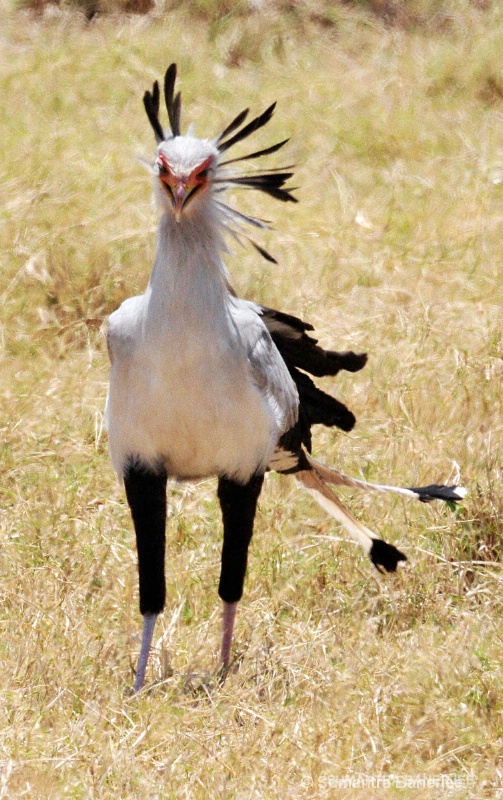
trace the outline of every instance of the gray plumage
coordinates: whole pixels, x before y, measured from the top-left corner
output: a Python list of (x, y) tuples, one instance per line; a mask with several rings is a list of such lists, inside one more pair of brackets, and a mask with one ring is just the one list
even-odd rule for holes
[[(426, 491), (375, 485), (349, 478), (311, 458), (311, 425), (320, 424), (351, 430), (356, 420), (344, 404), (320, 390), (309, 376), (336, 375), (340, 369), (356, 372), (366, 363), (366, 355), (324, 350), (310, 334), (312, 327), (293, 316), (236, 297), (223, 258), (228, 254), (225, 235), (247, 240), (246, 227), (267, 228), (265, 221), (241, 213), (225, 202), (225, 191), (232, 187), (255, 189), (283, 202), (293, 202), (289, 168), (238, 174), (234, 164), (278, 151), (286, 141), (223, 162), (221, 155), (270, 121), (275, 104), (245, 125), (248, 109), (237, 116), (214, 141), (180, 134), (181, 94), (175, 94), (176, 67), (172, 64), (166, 74), (164, 92), (172, 135), (166, 136), (159, 119), (160, 90), (157, 82), (143, 100), (159, 146), (153, 168), (155, 195), (161, 211), (155, 260), (146, 293), (126, 300), (109, 318), (107, 339), (111, 362), (110, 385), (106, 409), (111, 458), (119, 476), (124, 482), (137, 536), (140, 578), (140, 605), (144, 619), (142, 645), (134, 690), (142, 688), (156, 619), (164, 604), (164, 536), (167, 477), (185, 480), (216, 476), (224, 524), (224, 541), (219, 592), (223, 602), (222, 664), (228, 667), (237, 602), (241, 596), (256, 505), (267, 468), (294, 475), (313, 497), (356, 538), (378, 568), (393, 571), (405, 556), (352, 517), (332, 491), (330, 484), (401, 493), (424, 500), (436, 497), (451, 501), (460, 499), (463, 492), (455, 487), (429, 486)], [(259, 252), (271, 259), (261, 246), (252, 242)]]

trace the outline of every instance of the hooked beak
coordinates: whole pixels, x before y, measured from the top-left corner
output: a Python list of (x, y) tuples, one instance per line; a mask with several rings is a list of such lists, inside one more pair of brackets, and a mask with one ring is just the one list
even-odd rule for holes
[(182, 180), (176, 182), (176, 186), (172, 188), (174, 214), (176, 222), (179, 222), (184, 205), (191, 191)]

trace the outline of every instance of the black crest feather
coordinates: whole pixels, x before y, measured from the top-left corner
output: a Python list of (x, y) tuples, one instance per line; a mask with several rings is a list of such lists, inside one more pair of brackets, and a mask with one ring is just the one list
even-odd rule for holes
[(276, 103), (272, 103), (263, 113), (252, 120), (247, 125), (236, 132), (231, 138), (224, 141), (219, 141), (218, 148), (220, 152), (224, 152), (236, 143), (247, 137), (252, 133), (264, 126), (271, 118), (275, 109)]
[(175, 96), (174, 91), (177, 72), (176, 64), (172, 63), (168, 68), (165, 75), (164, 86), (164, 92), (169, 121), (173, 136), (180, 136), (181, 132), (180, 127), (181, 103), (181, 94), (179, 91)]
[(288, 138), (279, 142), (274, 145), (268, 147), (243, 156), (230, 159), (224, 162), (220, 162), (220, 166), (224, 166), (246, 160), (249, 160), (261, 157), (262, 156), (271, 154), (277, 151), (287, 143), (290, 140)]
[(297, 200), (291, 193), (292, 189), (282, 188), (285, 182), (294, 174), (290, 172), (276, 172), (272, 171), (263, 173), (231, 177), (224, 180), (225, 182), (261, 191), (279, 200), (286, 202), (297, 202)]
[(249, 113), (249, 109), (246, 108), (236, 116), (228, 126), (224, 130), (218, 137), (218, 143), (227, 136), (234, 132), (244, 121)]
[(266, 260), (271, 263), (276, 264), (278, 263), (276, 259), (264, 248), (256, 243), (256, 242), (249, 238), (248, 240), (261, 256)]
[[(217, 193), (224, 192), (233, 185), (244, 188), (257, 190), (283, 202), (298, 202), (292, 194), (293, 189), (284, 186), (293, 174), (289, 167), (266, 169), (244, 174), (226, 174), (227, 169), (217, 173), (213, 180), (213, 191)], [(245, 108), (226, 126), (215, 142), (219, 152), (224, 153), (230, 148), (267, 124), (274, 112), (277, 103), (273, 103), (264, 111), (245, 124), (250, 109)], [(172, 137), (181, 136), (181, 92), (175, 93), (177, 74), (177, 65), (173, 62), (166, 71), (164, 79), (164, 95)], [(269, 227), (265, 221), (241, 213), (222, 202), (217, 202), (226, 216), (225, 226), (230, 234), (239, 241), (241, 233), (238, 224), (243, 223), (260, 228)], [(152, 91), (146, 91), (143, 99), (146, 112), (155, 134), (158, 144), (166, 139), (159, 117), (160, 95), (159, 83), (155, 81)], [(287, 143), (288, 138), (274, 144), (238, 157), (219, 162), (219, 169), (238, 162), (256, 159), (275, 153)], [(247, 237), (246, 238), (266, 260), (276, 264), (276, 259), (262, 247)], [(237, 227), (233, 229), (232, 222), (237, 222)]]
[(152, 92), (146, 91), (143, 98), (143, 101), (146, 112), (155, 134), (157, 142), (158, 144), (165, 139), (163, 130), (159, 120), (159, 109), (160, 93), (158, 81), (154, 81)]

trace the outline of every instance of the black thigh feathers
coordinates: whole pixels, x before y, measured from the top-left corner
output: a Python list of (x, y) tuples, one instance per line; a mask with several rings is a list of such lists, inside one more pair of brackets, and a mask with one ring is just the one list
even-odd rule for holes
[(126, 495), (135, 527), (138, 555), (140, 598), (140, 610), (142, 614), (156, 614), (163, 610), (165, 601), (165, 566), (166, 489), (167, 473), (163, 468), (155, 471), (136, 461), (131, 461), (125, 469), (124, 480)]
[(255, 475), (247, 484), (243, 485), (223, 477), (219, 479), (218, 488), (218, 496), (222, 513), (224, 533), (219, 590), (220, 598), (228, 603), (233, 603), (241, 599), (246, 571), (248, 549), (252, 536), (257, 503), (264, 479), (263, 475)]

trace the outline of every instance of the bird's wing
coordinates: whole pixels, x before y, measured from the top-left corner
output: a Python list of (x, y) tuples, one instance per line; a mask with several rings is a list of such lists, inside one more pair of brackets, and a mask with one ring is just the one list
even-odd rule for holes
[(233, 297), (230, 305), (231, 315), (247, 354), (249, 368), (255, 384), (273, 411), (281, 433), (288, 431), (297, 423), (299, 402), (297, 388), (283, 359), (264, 323), (256, 305), (251, 302)]
[(266, 307), (260, 305), (259, 310), (265, 324), (288, 366), (296, 367), (309, 372), (312, 376), (320, 377), (329, 375), (334, 376), (341, 370), (356, 372), (365, 366), (367, 359), (367, 354), (359, 354), (349, 351), (338, 352), (324, 349), (318, 345), (318, 340), (312, 336), (308, 335), (306, 331), (314, 331), (313, 326), (292, 315)]
[(312, 325), (290, 314), (262, 306), (256, 306), (297, 387), (300, 401), (299, 423), (302, 442), (310, 452), (311, 446), (311, 425), (322, 424), (329, 427), (336, 426), (345, 431), (351, 431), (356, 421), (353, 413), (341, 402), (315, 385), (307, 373), (317, 377), (334, 376), (341, 370), (355, 372), (363, 368), (367, 360), (366, 354), (349, 351), (341, 352), (323, 349), (318, 343), (317, 339), (307, 333), (313, 331)]
[(112, 363), (117, 359), (123, 360), (128, 356), (134, 345), (135, 335), (144, 305), (144, 295), (131, 297), (125, 300), (118, 309), (109, 316), (106, 323), (106, 334), (108, 351), (110, 359)]

